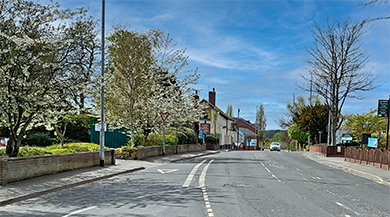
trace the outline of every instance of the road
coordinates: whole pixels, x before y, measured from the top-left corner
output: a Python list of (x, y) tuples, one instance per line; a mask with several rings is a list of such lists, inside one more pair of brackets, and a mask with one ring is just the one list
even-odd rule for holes
[(157, 164), (144, 170), (65, 190), (6, 206), (0, 208), (0, 216), (56, 216), (60, 217), (81, 216), (166, 216), (190, 217), (219, 216), (223, 217), (280, 216), (390, 216), (390, 187), (331, 168), (308, 159), (298, 153), (288, 152), (272, 152), (267, 151), (234, 151), (168, 164)]

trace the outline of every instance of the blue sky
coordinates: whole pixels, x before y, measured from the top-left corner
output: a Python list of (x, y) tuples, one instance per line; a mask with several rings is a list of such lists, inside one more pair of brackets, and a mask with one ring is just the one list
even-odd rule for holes
[[(297, 85), (303, 83), (297, 73), (307, 73), (307, 48), (311, 47), (313, 40), (310, 30), (314, 28), (314, 20), (320, 23), (326, 22), (327, 17), (331, 20), (345, 19), (349, 16), (356, 21), (366, 18), (389, 14), (390, 5), (371, 8), (358, 6), (365, 0), (333, 1), (285, 1), (281, 0), (267, 1), (260, 0), (244, 1), (185, 1), (158, 1), (106, 0), (106, 36), (112, 30), (111, 26), (120, 23), (130, 25), (132, 30), (144, 32), (151, 28), (161, 29), (169, 33), (178, 44), (178, 48), (186, 48), (186, 52), (189, 56), (189, 68), (198, 68), (201, 75), (197, 88), (201, 89), (200, 97), (208, 99), (208, 92), (215, 87), (217, 94), (216, 105), (225, 112), (228, 104), (233, 105), (235, 115), (240, 107), (240, 117), (255, 122), (256, 106), (263, 103), (267, 120), (267, 129), (280, 129), (275, 121), (282, 117), (288, 102), (292, 102), (293, 95), (309, 97), (309, 93), (298, 90)], [(365, 100), (347, 100), (342, 113), (361, 113), (377, 107), (378, 99), (388, 99), (390, 92), (390, 20), (376, 23), (363, 38), (363, 47), (371, 55), (365, 69), (379, 75), (378, 83), (387, 83), (372, 91), (364, 93)], [(64, 8), (88, 7), (91, 15), (101, 19), (101, 0), (58, 0)], [(40, 0), (41, 4), (47, 0)]]

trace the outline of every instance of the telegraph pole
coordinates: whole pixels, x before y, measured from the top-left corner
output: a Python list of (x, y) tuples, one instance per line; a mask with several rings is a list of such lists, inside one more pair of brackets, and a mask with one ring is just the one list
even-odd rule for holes
[(238, 125), (239, 117), (240, 110), (238, 107), (238, 112), (237, 127), (237, 144), (238, 148), (240, 148), (239, 141), (239, 123)]
[(102, 43), (101, 48), (102, 50), (101, 59), (101, 105), (100, 128), (100, 152), (99, 156), (100, 160), (100, 166), (104, 168), (104, 149), (105, 135), (104, 125), (105, 121), (104, 110), (104, 35), (105, 29), (104, 31), (105, 21), (105, 0), (102, 0), (102, 33), (101, 37)]
[(388, 107), (387, 121), (387, 125), (386, 138), (386, 145), (385, 149), (388, 150), (390, 149), (388, 149), (389, 141), (389, 126), (390, 122), (389, 124), (390, 120), (390, 96), (389, 94)]

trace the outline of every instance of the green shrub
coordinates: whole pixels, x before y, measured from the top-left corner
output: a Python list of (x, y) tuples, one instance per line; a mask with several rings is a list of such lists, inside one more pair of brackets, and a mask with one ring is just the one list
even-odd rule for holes
[(116, 158), (125, 159), (137, 159), (138, 155), (138, 149), (136, 147), (126, 146), (122, 146), (122, 147), (116, 150), (115, 152), (115, 156)]
[[(198, 137), (196, 133), (193, 129), (181, 126), (181, 127), (178, 128), (177, 131), (178, 144), (194, 144), (198, 143)], [(176, 135), (176, 131), (175, 129), (175, 134), (173, 134), (173, 130), (171, 134)]]
[(291, 151), (295, 151), (295, 146), (294, 142), (290, 142), (290, 149)]
[(20, 147), (19, 151), (17, 156), (20, 157), (24, 157), (39, 156), (48, 154), (45, 149), (46, 148), (37, 147), (23, 146), (25, 147)]
[(0, 156), (7, 156), (6, 151), (6, 149), (1, 149), (0, 152)]
[[(146, 144), (148, 146), (162, 146), (163, 144), (163, 138), (162, 134), (155, 133), (151, 133), (150, 135), (149, 133)], [(165, 144), (168, 145), (176, 145), (176, 137), (172, 135), (165, 135)]]
[[(46, 151), (51, 154), (59, 154), (70, 153), (87, 152), (100, 151), (100, 147), (98, 144), (90, 143), (67, 143), (69, 144), (65, 144), (62, 146), (58, 144), (59, 145), (53, 145), (46, 148)], [(105, 150), (107, 150), (110, 148), (106, 147), (105, 146)]]
[[(141, 134), (136, 134), (135, 136), (134, 134), (135, 146), (135, 147), (140, 146), (145, 146), (145, 140), (143, 135)], [(128, 146), (131, 146), (131, 138), (127, 143)]]
[(24, 140), (23, 138), (22, 144), (25, 146), (35, 146), (44, 147), (52, 145), (52, 141), (50, 137), (47, 133), (41, 132), (37, 132), (30, 135), (28, 135)]
[(219, 140), (218, 137), (212, 137), (214, 136), (210, 137), (206, 137), (205, 141), (206, 143), (207, 144), (219, 144)]
[(203, 139), (199, 137), (198, 138), (198, 144), (203, 144)]

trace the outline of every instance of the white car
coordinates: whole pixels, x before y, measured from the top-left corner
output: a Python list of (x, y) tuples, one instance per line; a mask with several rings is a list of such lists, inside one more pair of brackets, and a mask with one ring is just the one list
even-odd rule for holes
[(272, 142), (270, 146), (270, 151), (275, 151), (273, 150), (277, 151), (281, 151), (280, 144), (281, 143), (276, 142)]

